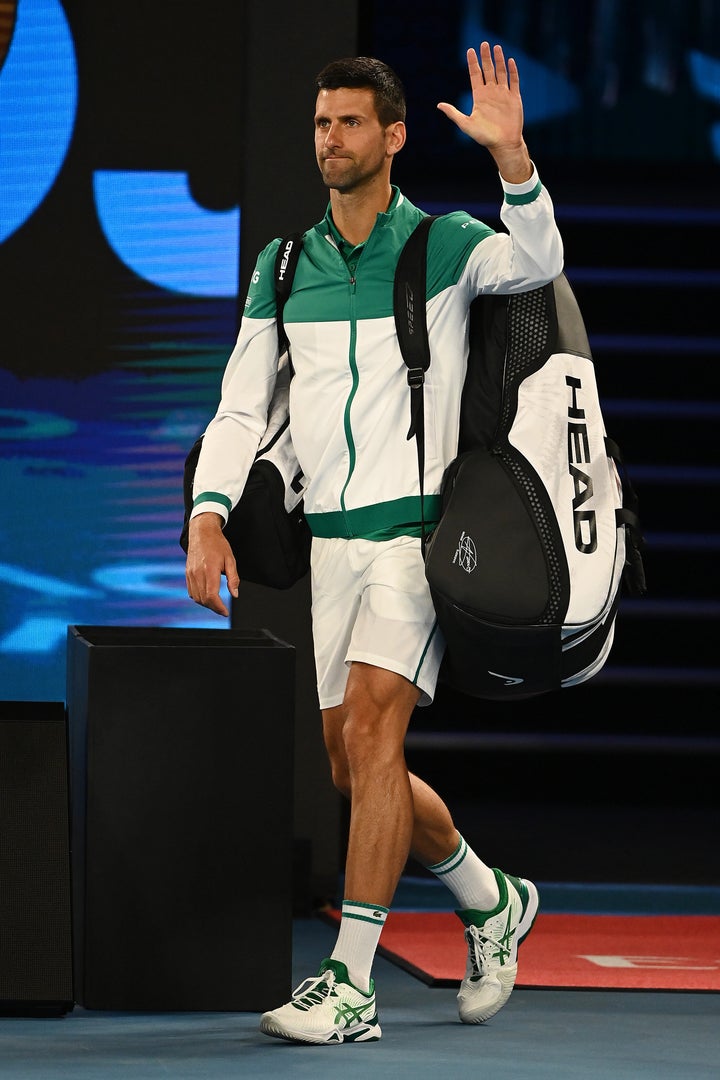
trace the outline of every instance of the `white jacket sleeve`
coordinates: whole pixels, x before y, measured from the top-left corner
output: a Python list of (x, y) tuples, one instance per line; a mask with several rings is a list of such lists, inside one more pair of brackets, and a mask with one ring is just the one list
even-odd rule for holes
[(519, 184), (512, 184), (501, 179), (504, 195), (500, 217), (508, 232), (497, 232), (478, 243), (468, 261), (467, 272), (478, 293), (508, 293), (525, 291), (544, 285), (558, 276), (563, 271), (564, 255), (562, 239), (556, 223), (551, 197), (540, 181), (537, 171), (533, 166), (533, 174), (529, 180)]
[(193, 493), (194, 506), (190, 517), (210, 511), (220, 514), (226, 521), (230, 511), (237, 503), (241, 495), (258, 448), (266, 429), (268, 410), (276, 380), (278, 357), (276, 319), (257, 320), (245, 318), (223, 377), (221, 398), (216, 414), (206, 428), (194, 478)]

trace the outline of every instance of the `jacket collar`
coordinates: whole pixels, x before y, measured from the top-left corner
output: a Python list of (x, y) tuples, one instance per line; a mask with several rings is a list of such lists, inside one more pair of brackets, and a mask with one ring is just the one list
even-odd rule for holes
[[(397, 185), (391, 185), (391, 199), (387, 210), (377, 214), (375, 228), (382, 227), (391, 222), (396, 210), (406, 200)], [(336, 246), (340, 248), (348, 243), (341, 236), (332, 219), (331, 205), (329, 202), (321, 227), (324, 234), (332, 238)]]

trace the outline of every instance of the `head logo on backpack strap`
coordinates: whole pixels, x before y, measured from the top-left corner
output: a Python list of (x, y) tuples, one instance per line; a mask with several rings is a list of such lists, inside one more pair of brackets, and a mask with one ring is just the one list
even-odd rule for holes
[(277, 325), (280, 356), (287, 350), (289, 359), (289, 343), (285, 332), (282, 313), (285, 303), (291, 292), (296, 268), (302, 246), (302, 233), (293, 233), (280, 241), (275, 261), (275, 283), (277, 314)]

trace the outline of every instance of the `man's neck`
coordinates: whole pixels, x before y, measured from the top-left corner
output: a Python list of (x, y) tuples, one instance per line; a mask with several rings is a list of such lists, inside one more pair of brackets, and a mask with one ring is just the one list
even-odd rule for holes
[(378, 214), (386, 212), (392, 199), (391, 185), (387, 183), (381, 187), (362, 188), (347, 192), (340, 192), (335, 189), (330, 189), (330, 202), (334, 224), (345, 240), (354, 246), (364, 242), (374, 227)]

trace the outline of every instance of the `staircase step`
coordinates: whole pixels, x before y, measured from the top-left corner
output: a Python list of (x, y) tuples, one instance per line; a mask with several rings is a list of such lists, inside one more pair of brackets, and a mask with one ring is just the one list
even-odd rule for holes
[(642, 673), (644, 681), (662, 682), (672, 670), (681, 671), (684, 679), (688, 679), (688, 673), (693, 669), (714, 670), (720, 684), (720, 671), (715, 630), (720, 619), (720, 603), (690, 605), (685, 600), (674, 605), (667, 602), (657, 604), (645, 598), (636, 601), (622, 600), (616, 623), (615, 636), (610, 657), (613, 667), (627, 665)]
[(708, 410), (714, 408), (719, 400), (716, 359), (720, 354), (720, 336), (709, 334), (692, 337), (685, 333), (675, 335), (653, 333), (650, 328), (644, 333), (608, 333), (587, 327), (597, 383), (604, 409), (614, 399), (636, 401), (641, 411), (646, 407), (645, 402), (662, 400), (673, 403), (678, 407), (704, 401)]
[(651, 334), (655, 336), (669, 335), (686, 338), (690, 332), (701, 337), (717, 338), (717, 298), (720, 275), (699, 275), (682, 284), (672, 275), (648, 283), (642, 280), (633, 281), (614, 274), (600, 280), (579, 281), (580, 273), (578, 269), (568, 268), (566, 274), (572, 286), (581, 309), (588, 335), (611, 328), (615, 335)]
[(647, 587), (647, 596), (637, 601), (643, 616), (654, 611), (653, 604), (672, 606), (672, 618), (690, 617), (695, 618), (720, 618), (720, 550), (720, 538), (716, 536), (712, 544), (709, 537), (701, 533), (678, 536), (645, 530), (646, 547), (642, 554)]
[(660, 743), (673, 752), (693, 754), (707, 752), (720, 753), (720, 735), (715, 714), (720, 674), (718, 668), (689, 670), (680, 666), (643, 668), (617, 667), (613, 655), (597, 676), (580, 685), (519, 701), (501, 702), (469, 697), (440, 684), (433, 704), (414, 710), (406, 745), (427, 751), (461, 749), (532, 749), (534, 739), (549, 748), (558, 748), (564, 738), (573, 740), (573, 749), (578, 750), (577, 740), (587, 739), (587, 749), (595, 749), (595, 738), (607, 739), (609, 748), (633, 745), (636, 750), (649, 749), (659, 753)]

